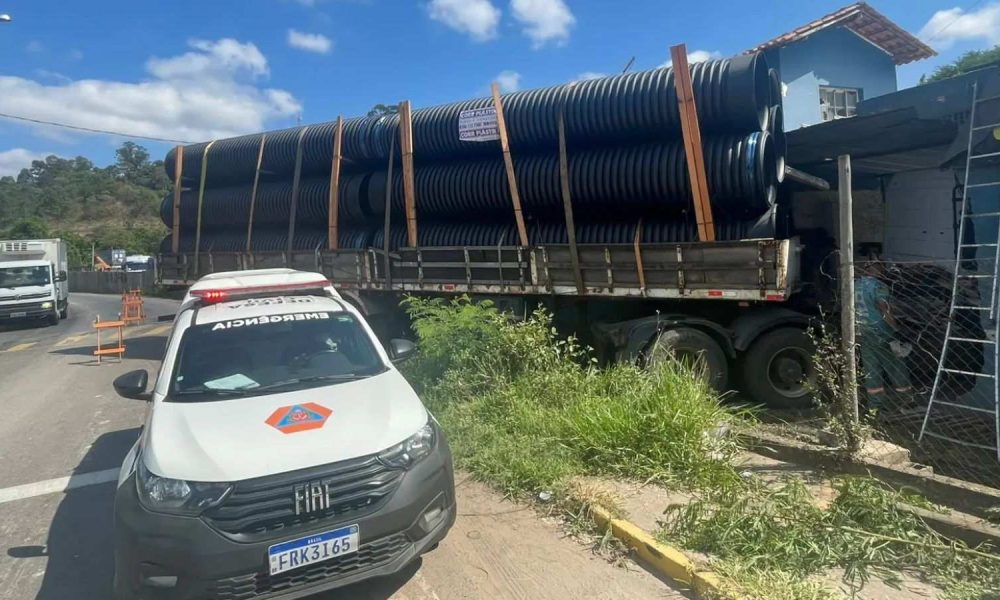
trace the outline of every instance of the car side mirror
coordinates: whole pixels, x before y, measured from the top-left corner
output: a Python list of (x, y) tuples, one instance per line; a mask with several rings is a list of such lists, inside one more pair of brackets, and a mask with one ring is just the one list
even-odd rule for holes
[(392, 339), (389, 344), (389, 352), (392, 362), (396, 363), (401, 362), (411, 357), (415, 352), (417, 348), (415, 343), (406, 339)]
[(55, 278), (57, 282), (62, 282), (67, 280), (68, 276), (66, 271), (58, 271)]
[(148, 383), (148, 371), (141, 369), (126, 373), (116, 378), (113, 383), (116, 393), (125, 398), (140, 400), (149, 400), (151, 396), (146, 390)]

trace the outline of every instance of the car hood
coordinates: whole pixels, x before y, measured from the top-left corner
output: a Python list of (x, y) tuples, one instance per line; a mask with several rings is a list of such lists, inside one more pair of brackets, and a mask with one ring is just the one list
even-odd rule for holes
[(152, 411), (143, 445), (143, 459), (149, 471), (161, 476), (192, 481), (232, 482), (326, 464), (377, 453), (403, 441), (427, 423), (428, 413), (406, 380), (393, 368), (384, 373), (362, 380), (292, 392), (197, 403), (158, 402)]

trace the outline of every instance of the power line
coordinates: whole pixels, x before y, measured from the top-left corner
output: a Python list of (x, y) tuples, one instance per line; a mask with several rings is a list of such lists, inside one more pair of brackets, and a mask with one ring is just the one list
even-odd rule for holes
[(15, 120), (81, 131), (118, 136), (122, 137), (172, 143), (189, 144), (194, 143), (188, 141), (132, 134), (78, 126), (68, 124), (49, 121), (2, 113), (0, 113), (0, 117)]
[(977, 7), (981, 4), (983, 0), (976, 0), (969, 8), (963, 11), (959, 7), (960, 14), (943, 26), (936, 32), (926, 38), (926, 42), (932, 40), (942, 33), (964, 16), (968, 16)]

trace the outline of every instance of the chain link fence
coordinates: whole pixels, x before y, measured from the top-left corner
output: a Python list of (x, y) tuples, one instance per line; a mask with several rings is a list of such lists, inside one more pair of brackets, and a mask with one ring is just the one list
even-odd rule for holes
[[(877, 438), (909, 450), (911, 461), (934, 468), (932, 472), (1000, 489), (1000, 461), (998, 457), (996, 351), (997, 316), (992, 309), (996, 259), (992, 246), (988, 258), (970, 256), (963, 262), (957, 284), (954, 277), (955, 262), (886, 262), (874, 260), (858, 261), (855, 266), (855, 312), (860, 411)], [(953, 287), (955, 311), (951, 309)]]

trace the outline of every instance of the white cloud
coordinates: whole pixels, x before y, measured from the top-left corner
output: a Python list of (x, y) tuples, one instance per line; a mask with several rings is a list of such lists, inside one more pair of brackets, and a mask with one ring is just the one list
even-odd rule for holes
[(489, 0), (431, 0), (427, 7), (430, 17), (457, 31), (469, 34), (475, 41), (487, 41), (497, 37), (497, 29), (501, 16), (501, 11), (494, 6)]
[(0, 177), (5, 176), (17, 176), (22, 169), (30, 167), (33, 160), (42, 160), (53, 153), (37, 152), (33, 152), (23, 148), (17, 148), (0, 152)]
[(505, 70), (497, 74), (494, 79), (498, 84), (501, 92), (504, 93), (514, 92), (519, 90), (522, 76), (518, 72), (510, 70)]
[(975, 12), (967, 12), (959, 7), (937, 11), (923, 27), (917, 35), (924, 41), (940, 49), (948, 48), (956, 42), (965, 41), (981, 40), (991, 45), (1000, 44), (1000, 2), (994, 2), (983, 7)]
[(325, 54), (329, 53), (332, 47), (332, 41), (327, 37), (321, 34), (313, 34), (301, 32), (290, 28), (288, 32), (287, 42), (291, 47), (310, 52), (321, 54)]
[[(290, 117), (301, 111), (301, 104), (286, 90), (262, 88), (256, 82), (269, 74), (268, 62), (254, 44), (228, 39), (214, 41), (193, 40), (188, 44), (193, 50), (175, 57), (152, 57), (146, 63), (146, 69), (151, 77), (140, 82), (131, 82), (89, 79), (49, 84), (21, 77), (0, 76), (0, 112), (41, 120), (53, 121), (81, 127), (124, 132), (130, 134), (192, 141), (225, 137), (262, 130), (270, 120)], [(46, 135), (55, 130), (45, 126), (37, 126), (37, 133)]]
[(61, 73), (45, 69), (36, 69), (35, 74), (40, 78), (54, 80), (63, 83), (68, 83), (72, 81), (72, 79)]
[(581, 73), (576, 77), (574, 81), (584, 81), (594, 79), (602, 78), (607, 76), (607, 74), (599, 72), (588, 71)]
[(534, 48), (539, 48), (550, 41), (560, 45), (568, 41), (571, 27), (575, 24), (576, 19), (563, 0), (510, 0), (510, 6), (515, 18), (523, 24), (523, 32), (532, 40)]
[[(710, 51), (698, 49), (688, 53), (687, 59), (689, 64), (714, 60), (722, 58), (722, 54), (718, 51)], [(669, 60), (658, 66), (663, 67), (672, 67), (672, 59), (667, 59)]]

